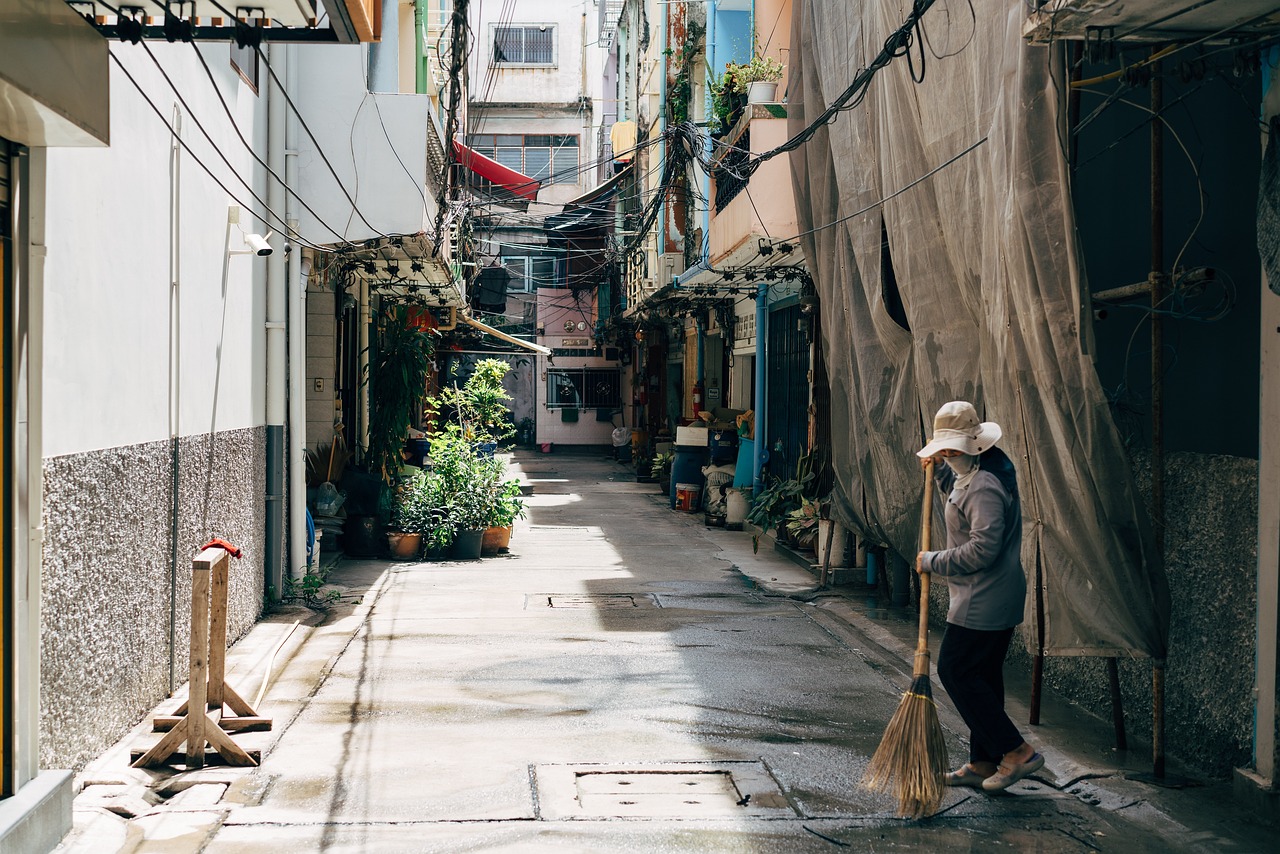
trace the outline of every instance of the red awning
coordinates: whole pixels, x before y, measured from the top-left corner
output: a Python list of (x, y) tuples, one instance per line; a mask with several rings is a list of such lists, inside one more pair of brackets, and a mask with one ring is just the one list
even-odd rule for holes
[(455, 140), (453, 144), (458, 163), (468, 168), (492, 184), (531, 201), (536, 201), (541, 182), (507, 167), (475, 151)]

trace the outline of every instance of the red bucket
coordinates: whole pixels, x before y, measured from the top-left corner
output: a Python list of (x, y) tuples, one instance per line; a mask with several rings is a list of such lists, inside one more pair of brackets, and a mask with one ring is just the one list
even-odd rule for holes
[(694, 512), (698, 510), (700, 504), (701, 486), (695, 484), (681, 483), (676, 485), (676, 497), (675, 510), (687, 512)]

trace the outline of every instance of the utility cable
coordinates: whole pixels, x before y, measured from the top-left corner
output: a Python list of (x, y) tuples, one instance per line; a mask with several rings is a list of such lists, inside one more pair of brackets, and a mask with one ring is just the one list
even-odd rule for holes
[[(255, 211), (252, 206), (241, 201), (180, 136), (177, 130), (143, 89), (114, 52), (109, 51), (109, 55), (176, 140), (209, 177), (234, 201), (251, 216), (259, 221), (270, 230), (279, 227)], [(246, 183), (246, 188), (256, 201), (279, 223), (285, 222), (278, 212), (272, 210)], [(332, 248), (321, 246), (297, 237), (300, 243), (314, 250), (322, 252), (335, 252)], [(245, 182), (236, 175), (242, 184)]]

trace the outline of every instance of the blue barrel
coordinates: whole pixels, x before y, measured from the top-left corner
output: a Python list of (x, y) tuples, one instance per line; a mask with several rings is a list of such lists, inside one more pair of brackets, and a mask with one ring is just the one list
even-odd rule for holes
[(700, 487), (705, 487), (705, 477), (700, 469), (708, 464), (708, 448), (704, 446), (688, 446), (676, 445), (674, 449), (674, 457), (671, 475), (671, 484), (669, 496), (669, 505), (671, 509), (675, 509), (676, 501), (676, 484), (696, 484)]
[(736, 429), (708, 430), (708, 445), (711, 463), (716, 466), (735, 462), (738, 451), (738, 435)]

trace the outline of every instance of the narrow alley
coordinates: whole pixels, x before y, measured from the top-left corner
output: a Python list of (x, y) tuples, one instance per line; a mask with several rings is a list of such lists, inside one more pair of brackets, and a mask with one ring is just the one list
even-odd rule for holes
[[(654, 485), (636, 483), (621, 466), (598, 455), (517, 455), (512, 465), (531, 486), (530, 517), (518, 525), (508, 555), (477, 562), (344, 562), (330, 576), (349, 586), (340, 605), (287, 654), (268, 688), (261, 711), (280, 723), (265, 737), (260, 769), (129, 770), (125, 757), (136, 733), (88, 769), (64, 851), (337, 852), (583, 851), (796, 852), (840, 850), (1263, 851), (1266, 839), (1256, 825), (1238, 821), (1224, 785), (1170, 791), (1125, 781), (1123, 766), (1144, 767), (1141, 747), (1126, 758), (1090, 743), (1065, 704), (1052, 703), (1032, 737), (1050, 760), (1045, 770), (1000, 797), (964, 790), (949, 793), (939, 815), (919, 823), (894, 818), (890, 799), (861, 790), (860, 777), (909, 678), (911, 613), (887, 610), (850, 587), (818, 591), (815, 576), (769, 549), (753, 555), (750, 534), (703, 527), (701, 515), (671, 511)], [(295, 615), (272, 616), (234, 650), (231, 678), (256, 687), (268, 649)], [(130, 822), (102, 810), (103, 796), (143, 786), (170, 795)], [(960, 721), (940, 690), (941, 715), (955, 760), (963, 755)]]

